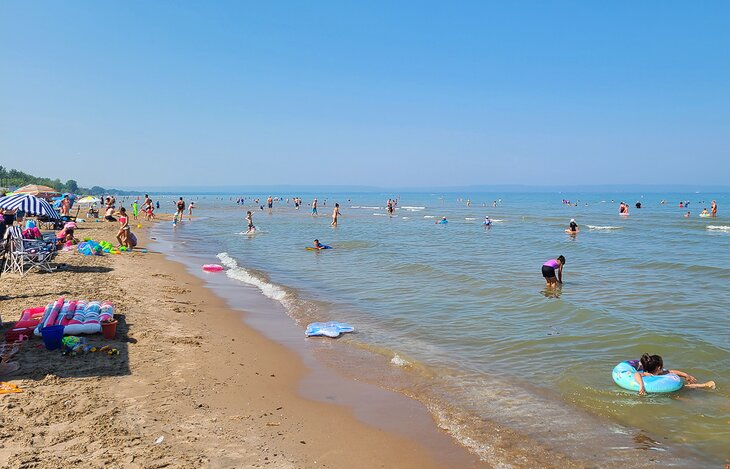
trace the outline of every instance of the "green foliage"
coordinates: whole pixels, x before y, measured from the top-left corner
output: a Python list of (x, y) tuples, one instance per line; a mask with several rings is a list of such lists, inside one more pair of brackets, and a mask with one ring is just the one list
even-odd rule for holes
[(59, 179), (53, 179), (33, 176), (15, 169), (10, 169), (0, 166), (0, 187), (7, 188), (18, 188), (29, 184), (33, 184), (49, 186), (62, 193), (68, 192), (80, 195), (84, 194), (99, 195), (109, 194), (126, 195), (136, 195), (137, 192), (122, 191), (117, 189), (108, 189), (98, 186), (94, 186), (90, 189), (78, 186), (77, 180), (69, 179), (65, 184)]

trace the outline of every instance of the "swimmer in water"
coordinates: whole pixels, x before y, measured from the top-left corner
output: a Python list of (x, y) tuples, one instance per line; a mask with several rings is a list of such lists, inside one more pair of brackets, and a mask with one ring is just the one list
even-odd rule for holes
[(489, 227), (491, 227), (492, 223), (491, 219), (487, 216), (486, 215), (484, 222), (483, 221), (484, 226)]
[(639, 395), (645, 395), (643, 376), (655, 376), (670, 373), (677, 375), (686, 380), (684, 387), (692, 389), (701, 389), (699, 388), (715, 389), (717, 384), (713, 381), (709, 381), (704, 383), (697, 383), (696, 378), (686, 373), (679, 370), (667, 370), (663, 368), (663, 360), (661, 356), (645, 354), (638, 360), (633, 360), (628, 362), (638, 370), (634, 375), (634, 380), (638, 383), (640, 388), (638, 392)]
[(314, 248), (315, 249), (320, 250), (328, 248), (324, 245), (320, 243), (318, 239), (315, 239), (313, 244)]
[(716, 218), (717, 216), (717, 205), (716, 200), (713, 200), (711, 204), (711, 214), (713, 218)]
[(689, 210), (684, 216), (685, 218), (689, 218), (691, 216), (691, 212)]
[(565, 230), (567, 232), (565, 233), (573, 234), (577, 234), (579, 231), (579, 229), (576, 222), (575, 223), (575, 219), (571, 219), (570, 221), (569, 228)]
[(708, 208), (704, 208), (700, 215), (704, 217), (710, 216), (709, 215), (709, 213), (707, 209)]
[(562, 284), (562, 271), (566, 261), (565, 256), (561, 255), (555, 259), (552, 259), (544, 263), (542, 267), (542, 274), (545, 279), (547, 287), (552, 288), (556, 287), (558, 284)]
[(249, 212), (248, 210), (246, 218), (248, 225), (248, 229), (247, 233), (251, 233), (255, 232), (256, 229), (254, 225), (252, 220), (253, 214), (250, 210)]
[(448, 222), (447, 218), (445, 217), (441, 217), (443, 218), (439, 221), (435, 222), (435, 224), (447, 224)]

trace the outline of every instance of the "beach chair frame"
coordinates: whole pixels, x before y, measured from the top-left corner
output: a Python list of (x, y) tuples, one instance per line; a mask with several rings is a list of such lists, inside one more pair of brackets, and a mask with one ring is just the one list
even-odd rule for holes
[(9, 249), (6, 253), (5, 263), (3, 267), (3, 274), (16, 272), (22, 277), (27, 272), (36, 267), (47, 272), (53, 272), (50, 262), (55, 252), (49, 245), (40, 240), (23, 239), (21, 227), (17, 226), (8, 227), (8, 233), (6, 233)]

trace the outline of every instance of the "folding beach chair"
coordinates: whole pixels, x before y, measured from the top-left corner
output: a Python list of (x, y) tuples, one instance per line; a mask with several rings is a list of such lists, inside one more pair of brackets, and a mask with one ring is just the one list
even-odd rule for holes
[(53, 270), (50, 264), (54, 251), (50, 245), (40, 240), (23, 240), (21, 227), (17, 226), (8, 227), (9, 243), (4, 266), (3, 267), (3, 273), (8, 273), (17, 272), (21, 277), (28, 271), (35, 267), (48, 272), (52, 272)]

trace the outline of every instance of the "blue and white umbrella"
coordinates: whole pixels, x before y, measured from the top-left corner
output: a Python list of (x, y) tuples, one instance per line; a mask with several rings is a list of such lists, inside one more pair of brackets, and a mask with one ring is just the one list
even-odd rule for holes
[(9, 210), (20, 210), (29, 215), (40, 216), (46, 216), (52, 219), (60, 219), (60, 215), (55, 211), (49, 202), (29, 194), (15, 194), (0, 198), (0, 209)]

